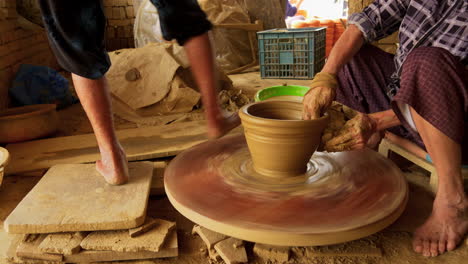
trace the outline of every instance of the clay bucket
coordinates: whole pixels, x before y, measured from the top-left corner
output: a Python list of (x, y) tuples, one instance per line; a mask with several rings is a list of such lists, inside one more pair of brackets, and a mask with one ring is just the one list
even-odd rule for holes
[(322, 117), (314, 120), (302, 120), (302, 103), (289, 101), (264, 101), (246, 105), (240, 109), (239, 113), (244, 129), (248, 147), (252, 157), (255, 171), (266, 176), (279, 177), (294, 176), (304, 173), (307, 168), (307, 164), (313, 154), (318, 147), (321, 141), (321, 135), (329, 120), (328, 115)]

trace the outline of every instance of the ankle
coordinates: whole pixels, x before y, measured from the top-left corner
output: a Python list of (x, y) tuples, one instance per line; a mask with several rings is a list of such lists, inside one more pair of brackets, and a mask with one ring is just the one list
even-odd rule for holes
[(449, 192), (449, 193), (442, 191), (438, 191), (434, 201), (434, 205), (435, 205), (447, 206), (456, 207), (460, 209), (468, 209), (468, 200), (464, 192)]

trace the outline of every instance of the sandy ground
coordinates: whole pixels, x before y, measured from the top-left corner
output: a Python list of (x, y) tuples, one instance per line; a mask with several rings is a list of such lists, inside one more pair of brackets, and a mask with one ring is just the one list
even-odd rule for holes
[[(306, 248), (292, 248), (290, 263), (334, 264), (361, 263), (368, 264), (379, 263), (408, 264), (419, 263), (440, 264), (444, 263), (457, 264), (467, 263), (468, 255), (468, 244), (464, 244), (454, 251), (435, 258), (426, 258), (413, 253), (411, 246), (411, 232), (424, 221), (431, 211), (433, 197), (429, 190), (429, 177), (423, 170), (413, 166), (404, 169), (410, 188), (410, 198), (406, 209), (402, 216), (391, 226), (383, 231), (366, 238), (351, 242), (333, 246)], [(177, 259), (171, 259), (151, 261), (125, 262), (118, 263), (179, 263), (184, 264), (211, 263), (205, 252), (200, 251), (205, 246), (199, 237), (191, 235), (193, 223), (178, 213), (164, 196), (158, 197), (150, 197), (148, 208), (148, 215), (178, 222), (177, 223), (180, 255)], [(0, 190), (0, 225), (5, 219), (21, 200), (38, 181), (40, 177), (20, 175), (6, 176)], [(58, 135), (62, 136), (89, 133), (93, 132), (83, 110), (80, 105), (75, 105), (59, 112), (62, 124)], [(260, 80), (258, 71), (230, 76), (236, 89), (242, 89), (244, 93), (251, 96), (259, 89), (275, 85), (287, 84), (307, 85), (308, 81), (279, 80)], [(357, 251), (363, 253), (358, 257), (310, 257), (308, 253), (310, 250), (324, 252), (344, 252)], [(117, 129), (135, 128), (136, 124), (124, 120), (117, 117), (115, 123)], [(247, 243), (249, 258), (249, 263), (266, 263), (262, 260), (256, 258), (252, 252), (252, 243)], [(369, 248), (380, 248), (383, 256), (377, 257), (367, 256), (365, 250)], [(2, 243), (1, 238), (4, 234), (0, 233), (0, 244)]]

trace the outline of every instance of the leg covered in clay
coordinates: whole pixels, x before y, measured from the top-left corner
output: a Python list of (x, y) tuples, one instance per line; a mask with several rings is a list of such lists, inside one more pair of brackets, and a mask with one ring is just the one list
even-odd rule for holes
[[(413, 244), (414, 250), (426, 256), (435, 256), (454, 249), (461, 241), (468, 230), (468, 200), (464, 191), (461, 168), (463, 151), (468, 149), (462, 147), (466, 142), (468, 107), (468, 72), (456, 57), (441, 48), (423, 47), (417, 49), (410, 54), (404, 64), (401, 79), (401, 88), (392, 103), (394, 111), (411, 133), (416, 134), (424, 145), (432, 159), (438, 175), (438, 188), (434, 202), (432, 214), (422, 226), (415, 231)], [(401, 108), (404, 104), (409, 105), (412, 121), (402, 114)], [(415, 126), (417, 131), (411, 128)]]

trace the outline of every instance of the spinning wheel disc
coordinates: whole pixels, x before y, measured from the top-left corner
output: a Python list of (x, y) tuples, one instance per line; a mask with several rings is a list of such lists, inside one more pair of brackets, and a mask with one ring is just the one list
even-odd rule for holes
[(178, 155), (169, 165), (165, 174), (165, 184), (166, 192), (171, 202), (178, 211), (191, 220), (214, 231), (245, 240), (273, 245), (298, 246), (324, 245), (348, 241), (364, 237), (381, 230), (395, 221), (402, 213), (406, 204), (408, 191), (406, 182), (401, 172), (393, 163), (371, 150), (354, 151), (338, 153), (326, 153), (316, 152), (309, 163), (307, 172), (302, 175), (277, 179), (254, 172), (244, 136), (233, 136), (203, 143)]

